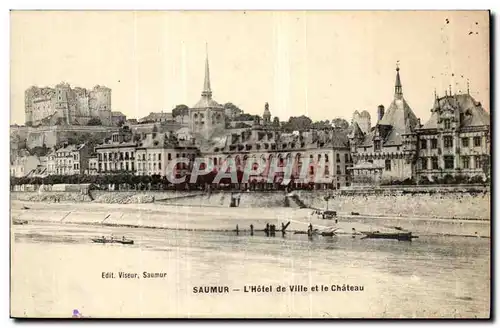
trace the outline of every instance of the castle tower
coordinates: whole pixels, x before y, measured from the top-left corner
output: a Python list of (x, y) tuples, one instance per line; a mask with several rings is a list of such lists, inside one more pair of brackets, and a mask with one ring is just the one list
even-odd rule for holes
[(371, 128), (371, 116), (368, 112), (368, 111), (364, 110), (360, 113), (356, 110), (353, 114), (352, 120), (351, 122), (352, 124), (356, 123), (358, 125), (362, 132), (366, 134), (366, 133), (370, 132)]
[(68, 95), (70, 88), (69, 84), (62, 82), (55, 86), (55, 107), (57, 114), (57, 116), (63, 118), (63, 120), (66, 124), (70, 125), (72, 121), (71, 119), (71, 115), (69, 106)]

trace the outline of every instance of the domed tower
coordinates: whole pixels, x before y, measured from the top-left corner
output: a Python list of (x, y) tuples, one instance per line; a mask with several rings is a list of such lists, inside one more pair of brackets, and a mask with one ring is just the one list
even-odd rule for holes
[(270, 125), (271, 123), (271, 113), (269, 109), (269, 105), (266, 101), (265, 106), (265, 107), (263, 115), (263, 121), (264, 125)]

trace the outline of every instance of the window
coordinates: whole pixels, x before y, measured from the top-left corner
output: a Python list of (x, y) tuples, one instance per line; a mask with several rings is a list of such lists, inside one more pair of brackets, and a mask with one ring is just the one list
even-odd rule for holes
[(385, 170), (387, 171), (391, 171), (391, 161), (390, 159), (386, 159), (385, 162)]
[(475, 156), (474, 159), (475, 164), (475, 168), (477, 169), (481, 168), (481, 160), (480, 156)]
[(128, 172), (129, 168), (129, 163), (127, 162), (125, 162), (125, 168)]
[(427, 140), (423, 139), (425, 140), (421, 140), (421, 149), (427, 149)]
[(467, 156), (463, 156), (462, 159), (462, 168), (464, 169), (468, 169), (469, 167), (470, 162), (470, 158)]
[(122, 160), (124, 159), (124, 155), (123, 152), (120, 152), (119, 155), (119, 159)]
[(102, 171), (102, 163), (98, 163), (98, 168), (99, 172)]
[(158, 161), (161, 161), (161, 154), (158, 154)]
[(120, 162), (120, 170), (123, 170), (124, 168), (123, 162)]
[(375, 140), (374, 143), (374, 147), (375, 151), (377, 151), (381, 149), (381, 144), (380, 140)]
[(444, 163), (445, 169), (453, 169), (454, 167), (454, 156), (444, 156)]
[(338, 164), (341, 160), (340, 159), (340, 154), (337, 153), (336, 156), (336, 161)]
[(329, 161), (329, 157), (326, 153), (325, 155), (325, 163), (328, 163)]
[(349, 154), (346, 153), (344, 157), (345, 157), (345, 161), (346, 163), (349, 162)]
[(157, 169), (157, 163), (154, 163), (153, 166), (153, 170), (156, 171)]
[(148, 154), (148, 161), (152, 160), (151, 159), (151, 154)]
[(337, 165), (336, 170), (336, 174), (341, 175), (342, 174), (341, 170), (340, 165)]
[(431, 167), (433, 170), (437, 170), (438, 168), (438, 157), (432, 157), (431, 160)]
[(467, 136), (466, 138), (462, 138), (462, 147), (469, 147), (469, 139)]
[(444, 128), (446, 129), (450, 129), (451, 127), (451, 121), (449, 119), (445, 119), (447, 120), (444, 120)]
[(475, 147), (480, 147), (481, 145), (481, 137), (477, 136), (473, 137), (474, 148)]
[(168, 153), (167, 157), (169, 161), (172, 159), (171, 153)]
[(142, 154), (142, 160), (145, 161), (146, 160), (145, 155), (146, 154)]
[(159, 162), (158, 165), (158, 169), (161, 170), (162, 169), (161, 166), (161, 162)]
[(156, 154), (153, 154), (153, 161), (156, 161)]
[(178, 152), (176, 155), (176, 158), (179, 158), (180, 154)]
[(431, 149), (436, 149), (437, 147), (438, 142), (437, 139), (431, 139)]
[(134, 162), (131, 162), (131, 170), (134, 171)]
[(444, 139), (444, 146), (445, 148), (449, 148), (453, 147), (453, 140), (452, 136), (445, 136)]

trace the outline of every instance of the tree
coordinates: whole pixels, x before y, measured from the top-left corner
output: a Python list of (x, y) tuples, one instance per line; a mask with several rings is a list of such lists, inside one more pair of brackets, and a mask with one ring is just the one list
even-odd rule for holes
[(240, 115), (243, 114), (243, 110), (242, 110), (231, 102), (227, 102), (229, 103), (225, 103), (223, 106), (226, 110), (226, 112), (229, 112), (229, 116), (231, 117), (235, 117)]
[(255, 117), (255, 115), (248, 114), (246, 113), (242, 113), (242, 114), (235, 116), (234, 115), (233, 121), (254, 121)]
[(290, 132), (295, 131), (302, 131), (307, 130), (311, 127), (312, 121), (308, 116), (302, 115), (303, 116), (295, 117), (290, 117), (288, 121), (284, 124), (283, 129)]
[(280, 122), (279, 117), (274, 117), (273, 121), (273, 125), (276, 127), (280, 127)]
[(100, 119), (101, 118), (94, 117), (92, 118), (87, 122), (87, 126), (98, 126), (102, 125), (102, 123)]
[(38, 157), (45, 156), (47, 155), (50, 150), (50, 148), (47, 148), (45, 144), (44, 143), (43, 147), (36, 146), (36, 147), (29, 149), (28, 150), (29, 153)]
[(332, 120), (332, 124), (335, 129), (348, 129), (349, 127), (349, 123), (347, 120), (340, 118), (336, 118)]
[(172, 111), (172, 117), (174, 117), (174, 118), (178, 116), (184, 116), (189, 114), (189, 107), (183, 104), (179, 104), (181, 105), (177, 105)]
[(320, 121), (319, 121), (312, 123), (311, 128), (316, 129), (331, 129), (332, 127), (329, 120), (323, 121), (324, 120)]

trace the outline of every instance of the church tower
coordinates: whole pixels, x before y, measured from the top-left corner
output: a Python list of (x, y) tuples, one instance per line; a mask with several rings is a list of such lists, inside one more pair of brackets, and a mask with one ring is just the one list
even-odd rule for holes
[(212, 99), (212, 92), (211, 87), (208, 54), (208, 50), (206, 53), (205, 66), (205, 74), (203, 88), (200, 100), (189, 110), (190, 124), (189, 122), (190, 130), (195, 134), (200, 134), (208, 138), (216, 130), (225, 129), (225, 108)]

